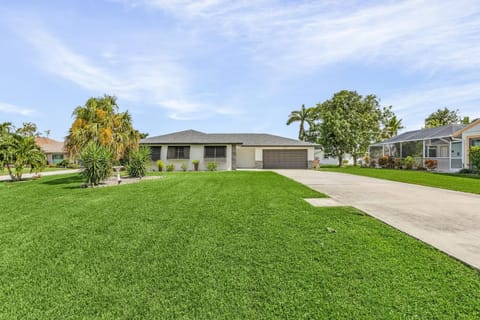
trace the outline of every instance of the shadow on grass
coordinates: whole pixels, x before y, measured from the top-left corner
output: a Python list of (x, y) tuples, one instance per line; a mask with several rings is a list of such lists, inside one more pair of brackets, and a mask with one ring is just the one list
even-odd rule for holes
[(60, 185), (64, 185), (63, 189), (78, 189), (80, 188), (80, 184), (83, 182), (83, 178), (79, 175), (71, 175), (65, 177), (65, 176), (44, 181), (40, 182), (40, 184), (50, 185), (54, 185), (58, 186)]

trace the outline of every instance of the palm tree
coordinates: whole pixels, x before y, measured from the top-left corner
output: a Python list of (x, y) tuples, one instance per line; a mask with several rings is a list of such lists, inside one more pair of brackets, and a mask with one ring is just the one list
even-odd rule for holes
[(75, 159), (81, 152), (83, 148), (92, 142), (105, 147), (113, 154), (115, 160), (119, 160), (123, 158), (129, 150), (138, 148), (139, 138), (139, 132), (133, 128), (131, 116), (128, 112), (119, 113), (115, 97), (106, 95), (103, 97), (95, 98), (91, 98), (86, 102), (84, 106), (79, 106), (74, 110), (73, 115), (75, 119), (66, 138), (66, 148), (69, 153), (71, 158)]
[(383, 137), (384, 139), (388, 139), (392, 137), (397, 135), (399, 130), (403, 129), (404, 127), (402, 124), (402, 119), (397, 119), (396, 115), (394, 115), (389, 119), (388, 119), (385, 126), (383, 130)]
[(46, 165), (46, 157), (35, 142), (34, 136), (28, 134), (26, 128), (21, 128), (13, 132), (11, 124), (0, 124), (0, 165), (2, 169), (6, 167), (12, 180), (21, 180), (25, 167), (29, 167), (37, 173)]
[(300, 122), (299, 129), (298, 139), (303, 141), (306, 137), (305, 122), (307, 122), (311, 128), (312, 127), (314, 126), (312, 115), (313, 113), (313, 108), (306, 108), (304, 104), (303, 103), (300, 110), (298, 110), (292, 111), (290, 114), (286, 124), (289, 125), (295, 122)]

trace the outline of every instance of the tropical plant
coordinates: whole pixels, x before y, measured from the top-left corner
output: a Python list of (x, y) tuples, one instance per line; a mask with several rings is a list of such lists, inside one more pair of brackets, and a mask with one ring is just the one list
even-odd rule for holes
[(171, 172), (175, 170), (175, 166), (172, 162), (171, 164), (167, 164), (166, 166), (166, 170), (167, 172)]
[(451, 124), (460, 123), (465, 121), (469, 121), (469, 117), (461, 118), (459, 114), (459, 110), (450, 110), (446, 107), (443, 109), (439, 109), (435, 112), (431, 113), (425, 120), (425, 128), (430, 128), (448, 125)]
[(296, 110), (291, 112), (286, 123), (288, 125), (289, 125), (295, 122), (299, 122), (299, 128), (298, 139), (301, 140), (305, 140), (306, 136), (306, 132), (305, 125), (306, 121), (312, 128), (314, 125), (312, 116), (313, 110), (312, 108), (306, 108), (304, 104), (303, 103), (300, 110)]
[(46, 166), (46, 156), (40, 148), (35, 142), (35, 134), (30, 130), (32, 125), (36, 127), (33, 123), (24, 123), (24, 127), (15, 130), (11, 123), (0, 124), (0, 168), (6, 168), (12, 180), (17, 181), (22, 179), (22, 176), (26, 167), (30, 167), (30, 172), (34, 172), (37, 174)]
[(140, 133), (133, 128), (131, 116), (128, 112), (118, 113), (119, 108), (114, 96), (106, 95), (102, 97), (88, 99), (84, 106), (79, 106), (74, 110), (73, 115), (75, 119), (66, 138), (66, 148), (73, 159), (78, 156), (87, 145), (93, 142), (108, 149), (111, 153), (114, 160), (118, 161), (128, 154), (129, 150), (134, 150), (138, 148)]
[(130, 177), (141, 178), (145, 176), (147, 172), (147, 166), (151, 163), (151, 159), (150, 148), (145, 147), (141, 147), (137, 150), (133, 150), (129, 152), (128, 162), (126, 166), (127, 172)]
[(402, 124), (402, 119), (397, 119), (396, 115), (392, 113), (391, 115), (387, 116), (383, 120), (382, 139), (388, 139), (394, 136), (398, 135), (398, 131), (404, 128)]
[(85, 179), (86, 184), (92, 186), (98, 185), (102, 181), (108, 177), (112, 171), (112, 155), (110, 150), (105, 147), (93, 142), (84, 147), (80, 155), (80, 160), (84, 167), (82, 174)]
[(474, 146), (472, 147), (471, 147), (469, 152), (470, 162), (472, 166), (472, 167), (476, 173), (480, 174), (480, 146)]
[(429, 170), (433, 170), (437, 168), (438, 162), (437, 160), (431, 159), (426, 159), (425, 162), (425, 167)]
[(207, 170), (210, 171), (216, 171), (217, 169), (217, 163), (215, 162), (208, 162), (207, 165)]
[(164, 162), (161, 160), (157, 160), (156, 165), (157, 163), (158, 171), (161, 172), (162, 172), (164, 168)]
[(186, 172), (188, 169), (188, 164), (185, 162), (184, 161), (181, 165), (181, 167), (182, 171)]
[(407, 169), (411, 170), (415, 164), (415, 159), (413, 157), (409, 156), (407, 156), (404, 160), (405, 165), (406, 169)]

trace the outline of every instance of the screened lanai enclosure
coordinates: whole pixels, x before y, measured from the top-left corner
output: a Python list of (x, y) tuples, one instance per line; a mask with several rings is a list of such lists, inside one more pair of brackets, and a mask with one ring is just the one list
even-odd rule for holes
[(464, 165), (462, 158), (462, 140), (454, 137), (454, 133), (462, 129), (465, 125), (455, 124), (436, 128), (423, 129), (404, 133), (379, 143), (370, 146), (369, 153), (371, 159), (377, 159), (383, 156), (390, 156), (400, 159), (404, 159), (409, 156), (413, 157), (423, 164), (425, 160), (430, 159), (438, 161), (437, 170), (442, 171), (452, 171), (461, 169)]

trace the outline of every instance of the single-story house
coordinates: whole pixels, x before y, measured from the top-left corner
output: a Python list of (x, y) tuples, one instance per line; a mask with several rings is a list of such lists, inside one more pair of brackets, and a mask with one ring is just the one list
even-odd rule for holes
[(282, 168), (301, 169), (313, 168), (315, 144), (269, 134), (252, 133), (242, 134), (229, 133), (223, 134), (212, 134), (191, 130), (178, 132), (142, 139), (139, 144), (150, 147), (151, 151), (152, 161), (162, 160), (166, 164), (174, 164), (176, 170), (180, 170), (182, 164), (188, 165), (188, 170), (193, 170), (192, 160), (198, 160), (200, 170), (205, 170), (209, 162), (216, 162), (218, 170), (234, 170), (238, 168), (253, 169), (278, 169)]
[(68, 155), (65, 150), (64, 146), (64, 142), (57, 141), (46, 137), (36, 137), (35, 142), (46, 155), (47, 157), (47, 163), (51, 165), (52, 164), (57, 164), (64, 160), (68, 158)]
[(419, 158), (423, 161), (427, 159), (437, 160), (438, 164), (437, 170), (442, 171), (458, 171), (463, 168), (470, 168), (469, 157), (469, 149), (473, 146), (480, 146), (480, 118), (467, 125), (463, 124), (452, 124), (445, 126), (424, 129), (406, 132), (376, 144), (370, 146), (369, 150), (370, 158), (375, 159), (385, 155), (391, 156), (402, 159), (410, 156)]

